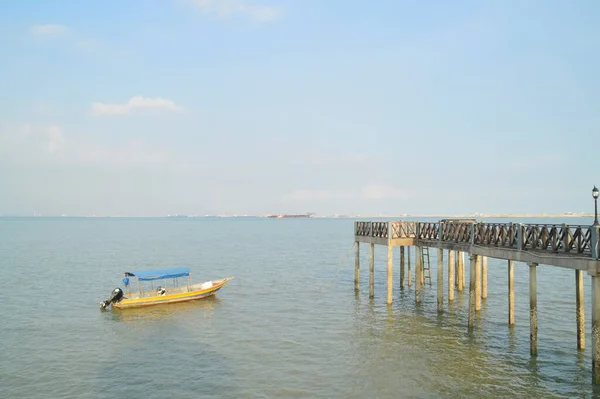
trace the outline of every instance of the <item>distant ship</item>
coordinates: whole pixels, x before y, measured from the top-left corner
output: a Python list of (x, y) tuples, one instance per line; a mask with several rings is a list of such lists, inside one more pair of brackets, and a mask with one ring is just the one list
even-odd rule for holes
[(314, 216), (316, 214), (312, 213), (308, 213), (306, 214), (285, 214), (273, 215), (269, 215), (268, 218), (310, 218)]

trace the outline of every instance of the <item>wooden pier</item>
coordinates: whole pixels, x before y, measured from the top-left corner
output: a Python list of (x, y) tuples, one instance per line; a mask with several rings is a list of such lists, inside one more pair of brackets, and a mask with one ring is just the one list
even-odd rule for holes
[[(437, 248), (437, 312), (444, 312), (443, 288), (444, 282), (444, 250), (448, 251), (448, 301), (453, 301), (455, 287), (459, 292), (464, 289), (465, 277), (464, 262), (465, 254), (469, 254), (469, 300), (468, 331), (472, 332), (475, 324), (476, 314), (481, 310), (481, 300), (487, 297), (487, 257), (506, 260), (508, 272), (508, 326), (514, 325), (514, 261), (523, 262), (529, 264), (530, 324), (530, 356), (537, 356), (537, 337), (538, 331), (537, 308), (537, 266), (541, 264), (565, 268), (574, 270), (575, 283), (577, 346), (578, 350), (585, 349), (585, 337), (583, 277), (585, 271), (591, 278), (592, 324), (591, 328), (592, 346), (592, 382), (600, 386), (600, 268), (599, 239), (600, 227), (596, 226), (507, 223), (485, 223), (470, 219), (450, 219), (437, 222), (391, 221), (355, 221), (355, 289), (359, 290), (360, 262), (360, 243), (370, 243), (369, 272), (369, 297), (374, 298), (374, 245), (387, 245), (387, 303), (392, 305), (393, 293), (393, 247), (400, 246), (400, 289), (404, 287), (405, 281), (411, 286), (410, 248), (415, 246), (415, 301), (419, 304), (425, 280), (423, 258), (423, 249)], [(408, 252), (408, 276), (405, 272), (405, 252)]]

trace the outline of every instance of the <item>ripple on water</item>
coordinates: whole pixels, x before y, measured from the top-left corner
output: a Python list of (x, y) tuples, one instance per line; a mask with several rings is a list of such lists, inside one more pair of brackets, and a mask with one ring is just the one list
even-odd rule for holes
[[(361, 291), (356, 295), (353, 289), (352, 220), (213, 220), (41, 219), (34, 221), (0, 220), (0, 270), (11, 276), (18, 270), (21, 296), (0, 289), (3, 346), (0, 361), (0, 381), (4, 397), (51, 398), (193, 398), (320, 398), (591, 397), (589, 335), (586, 351), (576, 354), (573, 272), (542, 267), (538, 270), (539, 356), (532, 360), (529, 354), (528, 266), (516, 264), (516, 326), (507, 327), (506, 263), (489, 259), (489, 298), (484, 302), (472, 335), (467, 332), (468, 292), (457, 293), (454, 303), (447, 305), (447, 287), (443, 315), (436, 314), (435, 255), (432, 250), (433, 287), (426, 286), (420, 305), (414, 302), (414, 286), (401, 291), (395, 286), (393, 306), (385, 305), (385, 251), (376, 250), (375, 299), (368, 299), (368, 274), (361, 269)], [(175, 306), (123, 311), (99, 312), (98, 305), (120, 281), (124, 269), (186, 264), (192, 266), (194, 277), (210, 279), (232, 274), (237, 277), (214, 298)], [(361, 251), (361, 265), (368, 265), (368, 251)], [(399, 272), (395, 266), (394, 285)]]

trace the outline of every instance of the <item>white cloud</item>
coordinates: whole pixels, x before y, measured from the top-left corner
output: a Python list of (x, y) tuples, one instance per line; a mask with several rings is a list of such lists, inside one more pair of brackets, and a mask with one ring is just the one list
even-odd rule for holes
[(48, 141), (48, 151), (51, 153), (55, 153), (61, 150), (64, 144), (65, 140), (63, 135), (62, 130), (59, 126), (54, 125), (48, 127), (43, 131)]
[(152, 98), (140, 96), (134, 96), (125, 103), (123, 104), (109, 104), (98, 102), (94, 102), (92, 105), (91, 112), (94, 116), (117, 115), (126, 115), (137, 109), (163, 109), (173, 111), (181, 110), (182, 108), (171, 100), (158, 97)]
[(33, 126), (29, 124), (26, 124), (21, 127), (20, 131), (22, 138), (31, 139), (33, 144), (37, 145), (41, 144), (46, 148), (48, 153), (55, 154), (59, 152), (63, 149), (65, 142), (63, 132), (61, 127), (56, 125), (44, 126)]
[(78, 33), (63, 25), (51, 24), (35, 25), (30, 28), (30, 34), (42, 41), (55, 40), (60, 40), (61, 45), (71, 48), (80, 53), (90, 55), (101, 55), (110, 56), (112, 62), (117, 57), (121, 58), (127, 55), (126, 52), (117, 50), (102, 41), (91, 38), (83, 37)]
[(127, 168), (163, 168), (169, 166), (173, 166), (174, 160), (168, 150), (164, 149), (158, 149), (148, 148), (143, 141), (132, 140), (119, 146), (109, 146), (99, 143), (86, 140), (82, 140), (71, 143), (69, 150), (69, 161), (78, 165), (99, 165), (106, 168), (120, 169)]
[(41, 25), (35, 25), (31, 27), (31, 32), (34, 36), (41, 37), (54, 37), (63, 36), (69, 33), (69, 28), (63, 25), (57, 24), (45, 24)]
[(115, 170), (143, 169), (154, 170), (166, 170), (184, 173), (194, 169), (191, 161), (180, 156), (175, 157), (169, 149), (162, 147), (150, 147), (142, 140), (130, 140), (117, 144), (107, 144), (96, 139), (91, 135), (71, 132), (67, 137), (59, 125), (39, 125), (25, 124), (17, 128), (0, 128), (0, 164), (5, 163), (11, 165), (70, 165), (76, 168), (83, 166), (91, 166)]
[(243, 15), (257, 22), (264, 23), (273, 21), (280, 17), (282, 10), (277, 7), (265, 5), (251, 4), (246, 3), (240, 0), (190, 0), (190, 3), (200, 10), (205, 13), (213, 13), (217, 15), (221, 18), (229, 18), (236, 15)]

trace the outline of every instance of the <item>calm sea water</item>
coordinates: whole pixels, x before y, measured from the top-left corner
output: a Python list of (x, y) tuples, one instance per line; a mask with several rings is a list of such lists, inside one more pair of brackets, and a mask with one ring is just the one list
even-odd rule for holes
[[(413, 289), (398, 290), (398, 249), (395, 248), (394, 305), (386, 306), (386, 248), (376, 247), (375, 300), (368, 299), (368, 245), (361, 246), (361, 291), (356, 296), (353, 287), (353, 219), (84, 219), (0, 218), (0, 269), (3, 283), (0, 292), (0, 397), (5, 398), (368, 398), (512, 397), (593, 398), (589, 333), (585, 352), (576, 352), (574, 271), (542, 266), (538, 269), (539, 355), (534, 361), (529, 357), (528, 268), (525, 264), (516, 263), (516, 327), (507, 327), (507, 262), (489, 259), (489, 291), (473, 335), (467, 334), (468, 296), (467, 290), (439, 316), (436, 311), (435, 253), (432, 249), (432, 287), (426, 286), (422, 304), (415, 306)], [(214, 298), (198, 302), (134, 310), (100, 312), (99, 305), (121, 281), (124, 270), (170, 266), (190, 265), (195, 282), (233, 275), (235, 279)], [(590, 281), (586, 276), (586, 331), (590, 331)], [(566, 220), (572, 224), (590, 221)]]

